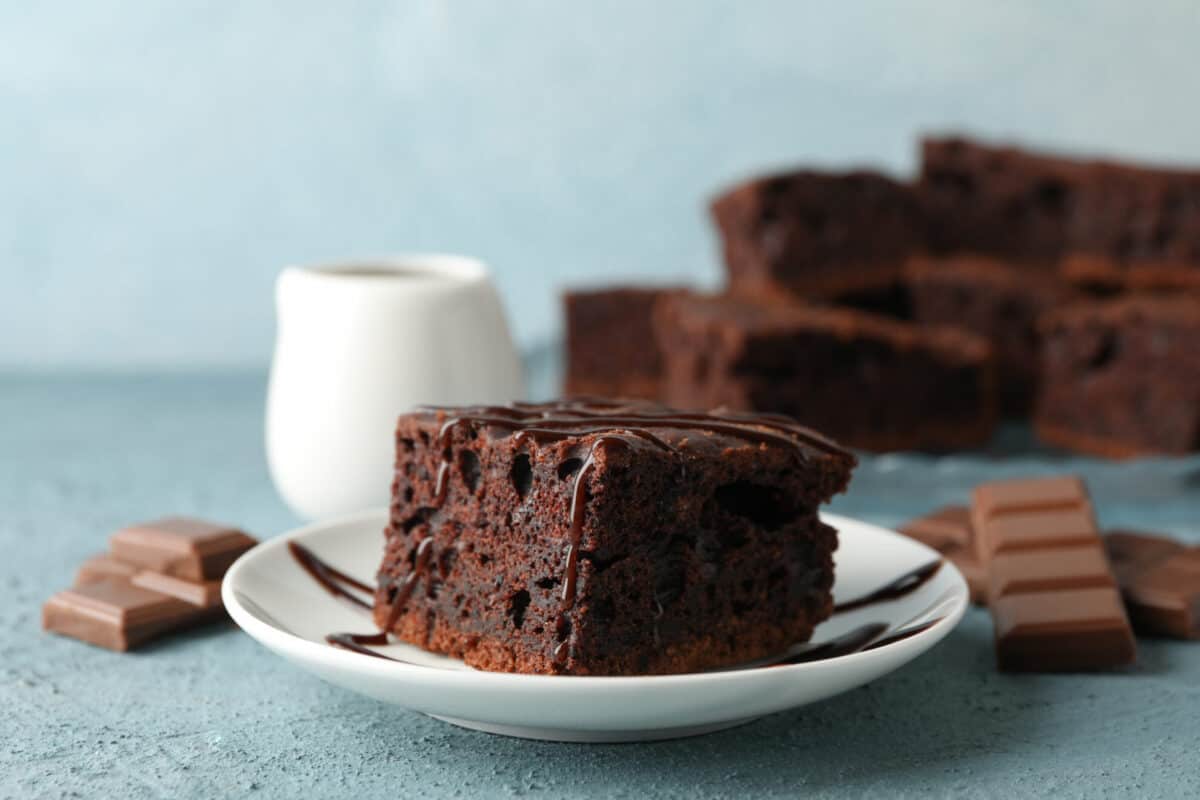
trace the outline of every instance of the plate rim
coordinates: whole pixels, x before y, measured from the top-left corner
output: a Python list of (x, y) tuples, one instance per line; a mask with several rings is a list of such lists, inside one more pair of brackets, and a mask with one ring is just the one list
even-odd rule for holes
[(936, 645), (960, 623), (970, 603), (965, 579), (955, 565), (932, 548), (890, 529), (839, 514), (820, 512), (821, 519), (834, 527), (846, 522), (870, 528), (873, 532), (903, 539), (905, 543), (943, 560), (941, 569), (951, 576), (955, 591), (945, 615), (925, 630), (872, 650), (865, 650), (813, 662), (686, 673), (602, 676), (586, 675), (554, 675), (487, 671), (470, 668), (452, 669), (368, 657), (311, 640), (271, 624), (243, 606), (237, 587), (241, 572), (273, 550), (285, 548), (290, 541), (302, 539), (333, 528), (361, 524), (375, 518), (385, 525), (388, 513), (385, 508), (376, 508), (315, 520), (266, 539), (241, 555), (227, 571), (220, 591), (227, 612), (240, 629), (268, 649), (306, 660), (338, 664), (349, 670), (371, 673), (379, 677), (415, 676), (447, 687), (466, 686), (481, 688), (480, 683), (494, 684), (495, 688), (569, 692), (590, 687), (613, 686), (630, 689), (682, 684), (695, 685), (761, 677), (766, 671), (773, 676), (801, 676), (807, 671), (827, 670), (832, 665), (889, 651), (903, 657), (895, 669)]

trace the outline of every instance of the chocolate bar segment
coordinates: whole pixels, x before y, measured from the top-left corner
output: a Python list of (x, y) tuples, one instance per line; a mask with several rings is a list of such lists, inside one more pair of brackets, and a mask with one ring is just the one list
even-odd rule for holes
[(75, 585), (80, 585), (90, 583), (107, 578), (117, 578), (130, 579), (140, 570), (137, 566), (115, 558), (108, 554), (98, 554), (90, 558), (82, 564), (76, 574)]
[(976, 604), (984, 604), (986, 600), (988, 572), (976, 555), (970, 511), (966, 506), (950, 505), (938, 509), (924, 516), (911, 520), (900, 527), (899, 532), (914, 539), (939, 552), (959, 570), (968, 585), (972, 602)]
[(1002, 481), (983, 484), (975, 488), (972, 516), (980, 557), (989, 569), (989, 607), (993, 615), (997, 661), (1003, 671), (1076, 671), (1119, 666), (1134, 661), (1137, 646), (1095, 523), (1091, 502), (1082, 480), (1070, 476)]
[(214, 609), (222, 606), (221, 593), (222, 579), (197, 582), (147, 570), (143, 570), (135, 574), (131, 579), (133, 585), (173, 597), (203, 609)]
[(997, 599), (1006, 595), (1074, 589), (1115, 587), (1116, 583), (1108, 564), (1103, 550), (1098, 543), (1085, 546), (1003, 553), (994, 557), (988, 566), (989, 586), (989, 605)]
[(1190, 548), (1164, 537), (1130, 531), (1115, 531), (1104, 538), (1119, 580), (1128, 614), (1136, 629), (1144, 633), (1186, 639), (1200, 639), (1200, 548)]
[(997, 658), (1000, 670), (1020, 672), (1043, 672), (1082, 671), (1131, 664), (1135, 659), (1137, 648), (1118, 594), (1111, 587), (1079, 590), (1014, 594), (995, 599), (990, 606), (994, 621)]
[(1107, 532), (1103, 539), (1111, 565), (1120, 584), (1124, 585), (1127, 579), (1170, 556), (1183, 550), (1184, 546), (1174, 540), (1167, 537), (1135, 530), (1118, 529)]
[(1001, 481), (982, 484), (975, 489), (972, 512), (978, 555), (985, 562), (998, 552), (1003, 551), (1080, 545), (1098, 542), (1098, 535), (1087, 490), (1079, 478), (1070, 476)]
[(206, 581), (220, 578), (236, 558), (257, 543), (255, 539), (234, 528), (190, 518), (170, 517), (129, 527), (115, 533), (110, 540), (112, 554), (118, 559), (157, 572), (193, 581)]
[(45, 630), (68, 636), (116, 651), (126, 651), (162, 634), (212, 618), (213, 613), (172, 597), (142, 588), (120, 578), (106, 578), (61, 592), (50, 598), (43, 607), (43, 626)]
[(1192, 639), (1200, 638), (1200, 550), (1190, 549), (1173, 556), (1137, 575), (1125, 585), (1124, 595), (1131, 618), (1140, 630), (1173, 637)]

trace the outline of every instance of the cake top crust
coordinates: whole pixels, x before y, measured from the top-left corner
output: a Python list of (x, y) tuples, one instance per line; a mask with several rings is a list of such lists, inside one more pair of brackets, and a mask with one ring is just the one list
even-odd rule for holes
[(718, 410), (707, 412), (681, 411), (653, 403), (631, 400), (581, 397), (544, 402), (486, 406), (421, 406), (415, 415), (437, 420), (440, 425), (439, 437), (447, 444), (456, 426), (466, 424), (500, 431), (502, 435), (512, 437), (518, 446), (524, 439), (538, 444), (573, 439), (615, 439), (635, 449), (649, 448), (687, 455), (718, 457), (727, 450), (749, 447), (789, 448), (805, 463), (815, 463), (848, 475), (858, 461), (853, 454), (833, 441), (783, 415), (740, 413)]

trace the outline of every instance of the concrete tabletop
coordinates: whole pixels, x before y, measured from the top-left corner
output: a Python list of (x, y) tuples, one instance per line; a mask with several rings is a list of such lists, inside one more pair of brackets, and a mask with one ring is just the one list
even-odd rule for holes
[[(950, 796), (961, 797), (1200, 797), (1200, 643), (1141, 640), (1138, 666), (1103, 675), (1009, 676), (994, 671), (988, 614), (974, 609), (946, 641), (908, 666), (874, 683), (831, 700), (705, 737), (649, 744), (575, 745), (522, 741), (467, 731), (334, 688), (275, 657), (228, 624), (171, 638), (133, 654), (119, 655), (40, 632), (40, 604), (68, 583), (82, 559), (104, 548), (108, 533), (124, 524), (168, 513), (192, 514), (235, 523), (264, 538), (296, 524), (269, 484), (262, 448), (263, 374), (0, 377), (0, 684), (0, 797), (586, 797)], [(889, 526), (944, 502), (963, 501), (971, 484), (986, 477), (1069, 471), (1087, 476), (1104, 525), (1142, 526), (1200, 542), (1200, 459), (1108, 463), (1039, 453), (1017, 431), (1002, 439), (998, 455), (943, 457), (892, 455), (866, 459), (836, 511)]]

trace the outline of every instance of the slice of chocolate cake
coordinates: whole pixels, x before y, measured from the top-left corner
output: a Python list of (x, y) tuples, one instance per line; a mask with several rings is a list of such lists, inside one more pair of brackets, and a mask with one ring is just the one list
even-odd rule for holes
[(931, 249), (938, 253), (973, 252), (1005, 258), (1024, 265), (1052, 268), (1067, 251), (1067, 229), (1088, 167), (1083, 162), (1032, 153), (1015, 147), (986, 144), (958, 137), (933, 137), (922, 140), (919, 187), (928, 225), (928, 239)]
[(615, 287), (604, 289), (567, 291), (563, 296), (566, 336), (565, 394), (574, 396), (620, 397), (658, 401), (661, 393), (661, 359), (651, 333), (651, 317), (653, 306), (661, 296), (678, 290), (667, 288)]
[(754, 179), (725, 192), (711, 203), (711, 213), (721, 235), (730, 289), (738, 294), (791, 294), (808, 298), (828, 298), (849, 293), (886, 293), (898, 280), (905, 258), (922, 246), (921, 208), (912, 189), (882, 175), (864, 171), (837, 173), (798, 171)]
[(1041, 347), (1037, 323), (1042, 314), (1071, 301), (1079, 293), (1053, 272), (1022, 270), (1008, 262), (973, 256), (952, 256), (943, 258), (920, 258), (912, 260), (906, 272), (915, 321), (922, 324), (956, 326), (984, 337), (991, 343), (996, 359), (1001, 410), (1009, 416), (1022, 417), (1030, 413), (1037, 391)]
[(1048, 444), (1107, 457), (1128, 457), (1146, 454), (1182, 454), (1200, 449), (1200, 297), (1159, 297), (1145, 296), (1079, 304), (1051, 314), (1042, 320), (1043, 352), (1042, 389), (1034, 421), (1037, 435)]
[(1068, 234), (1072, 253), (1063, 268), (1077, 282), (1121, 288), (1200, 286), (1200, 172), (1095, 161), (1089, 170), (1087, 183), (1074, 209)]
[(735, 410), (786, 413), (851, 445), (872, 450), (939, 450), (979, 446), (989, 440), (996, 420), (991, 349), (986, 340), (968, 332), (934, 326), (924, 327), (854, 310), (768, 302), (726, 296), (678, 295), (663, 302), (656, 311), (656, 330), (663, 353), (666, 375), (666, 403), (687, 408), (729, 407)]
[(406, 642), (463, 659), (478, 669), (513, 672), (624, 675), (697, 671), (766, 657), (808, 639), (815, 625), (830, 615), (836, 532), (818, 520), (817, 507), (845, 488), (856, 459), (830, 441), (782, 417), (677, 412), (659, 406), (603, 404), (594, 401), (496, 407), (427, 409), (399, 418), (392, 507), (375, 604), (376, 623)]

